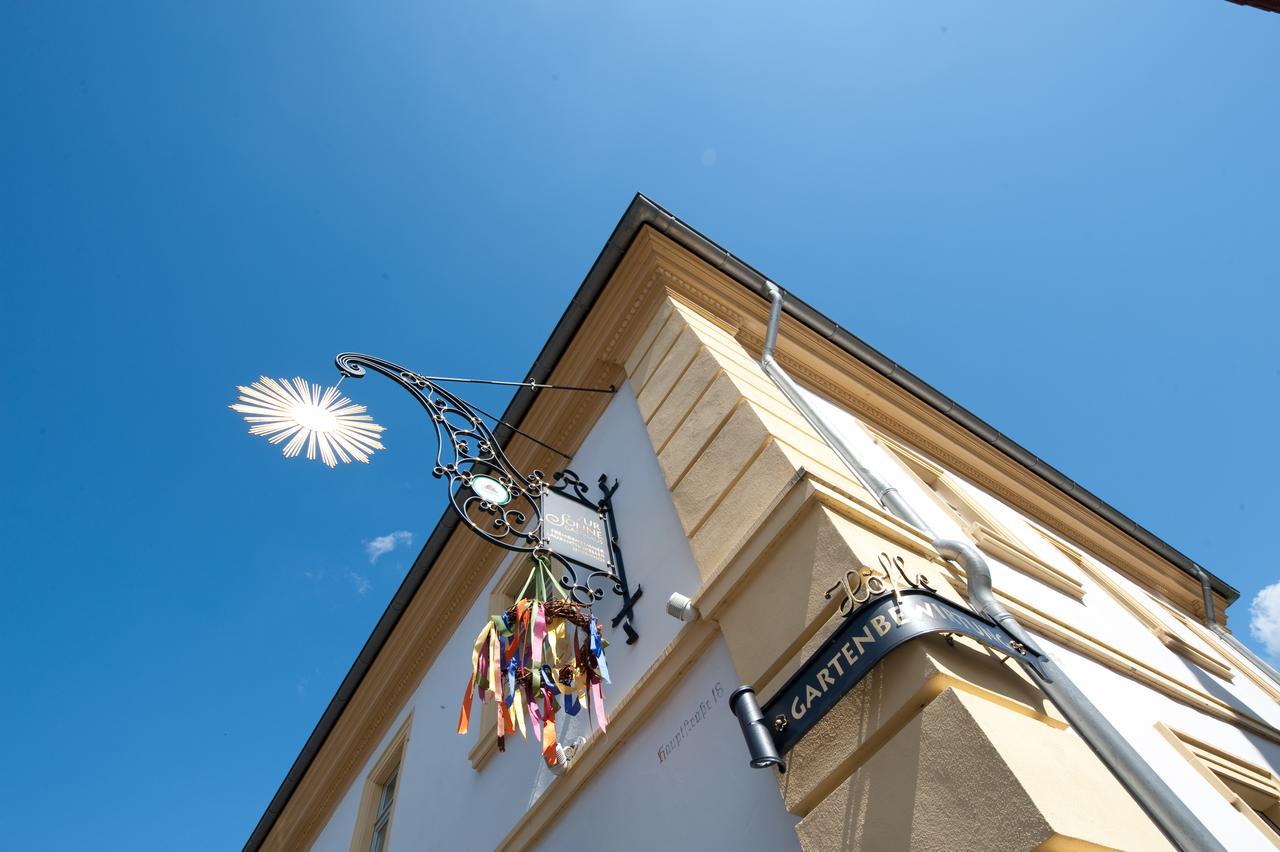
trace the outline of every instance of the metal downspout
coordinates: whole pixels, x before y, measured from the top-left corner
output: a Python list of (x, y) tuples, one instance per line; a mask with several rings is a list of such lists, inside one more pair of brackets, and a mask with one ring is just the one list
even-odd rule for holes
[[(979, 550), (968, 542), (936, 539), (932, 543), (942, 557), (958, 562), (965, 572), (970, 603), (980, 614), (994, 620), (1041, 658), (1044, 678), (1029, 663), (1022, 667), (1061, 712), (1071, 726), (1129, 792), (1174, 846), (1185, 852), (1227, 852), (1176, 793), (1172, 791), (1120, 733), (1052, 660), (1048, 658), (1018, 621), (994, 596), (989, 565)], [(771, 300), (770, 318), (760, 362), (763, 370), (884, 508), (898, 518), (933, 536), (932, 530), (900, 493), (860, 460), (844, 440), (807, 401), (796, 384), (774, 358), (784, 296), (775, 283), (765, 281)]]
[(783, 301), (781, 290), (772, 281), (765, 281), (772, 300), (770, 316), (760, 363), (765, 372), (784, 395), (818, 433), (860, 482), (875, 496), (879, 503), (896, 516), (919, 529), (928, 530), (926, 524), (896, 489), (863, 463), (839, 433), (828, 425), (819, 413), (810, 405), (797, 385), (773, 357)]
[(1223, 628), (1217, 620), (1209, 577), (1206, 571), (1196, 563), (1195, 568), (1202, 587), (1206, 622), (1209, 628), (1232, 648), (1248, 659), (1258, 670), (1280, 687), (1280, 674), (1270, 665), (1255, 654), (1234, 636)]
[(940, 540), (933, 543), (941, 555), (957, 562), (965, 569), (971, 602), (980, 613), (996, 621), (1012, 635), (1042, 657), (1043, 680), (1032, 666), (1024, 664), (1023, 668), (1060, 711), (1068, 722), (1146, 812), (1174, 846), (1184, 852), (1225, 849), (1198, 818), (1058, 666), (1042, 652), (1013, 615), (996, 600), (991, 589), (990, 571), (981, 552), (966, 542)]

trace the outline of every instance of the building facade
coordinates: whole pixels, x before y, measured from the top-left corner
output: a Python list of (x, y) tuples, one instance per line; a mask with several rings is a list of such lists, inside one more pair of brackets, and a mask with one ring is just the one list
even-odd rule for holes
[[(477, 628), (517, 596), (524, 562), (478, 537), (446, 511), (246, 846), (252, 850), (596, 849), (1141, 850), (1174, 847), (1012, 655), (957, 631), (924, 635), (890, 651), (845, 693), (833, 689), (845, 670), (836, 654), (789, 717), (813, 723), (785, 753), (786, 771), (753, 768), (728, 699), (741, 683), (752, 686), (763, 704), (805, 668), (856, 607), (857, 583), (883, 569), (962, 607), (969, 601), (965, 566), (937, 552), (938, 537), (971, 543), (989, 563), (996, 597), (1226, 849), (1248, 850), (1280, 847), (1280, 690), (1271, 673), (1208, 625), (1206, 599), (1220, 621), (1237, 592), (1210, 576), (1207, 593), (1193, 562), (788, 294), (775, 355), (819, 417), (927, 523), (926, 531), (890, 512), (760, 366), (771, 311), (764, 277), (646, 199), (636, 197), (529, 374), (536, 380), (574, 386), (617, 386), (614, 395), (520, 392), (503, 418), (574, 457), (568, 466), (589, 483), (602, 473), (619, 483), (612, 502), (629, 579), (644, 590), (634, 606), (635, 641), (609, 622), (620, 602), (609, 595), (596, 604), (609, 642), (608, 731), (602, 734), (571, 716), (559, 738), (586, 737), (561, 773), (550, 771), (536, 747), (516, 739), (498, 754), (492, 705), (474, 712), (469, 736), (454, 733)], [(523, 469), (557, 470), (565, 461), (521, 435), (504, 434), (509, 455)], [(672, 592), (688, 596), (699, 617), (681, 621), (664, 610)]]

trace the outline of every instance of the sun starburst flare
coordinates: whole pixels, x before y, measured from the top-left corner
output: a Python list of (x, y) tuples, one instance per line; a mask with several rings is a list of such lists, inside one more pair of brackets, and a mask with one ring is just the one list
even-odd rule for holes
[(352, 404), (348, 398), (340, 396), (336, 386), (323, 389), (300, 378), (275, 380), (264, 376), (247, 387), (238, 385), (239, 402), (228, 407), (242, 415), (250, 425), (249, 434), (267, 437), (271, 445), (289, 441), (282, 450), (285, 457), (298, 456), (305, 445), (307, 458), (313, 460), (318, 456), (330, 468), (336, 467), (337, 460), (348, 463), (354, 460), (367, 463), (373, 451), (385, 449), (378, 439), (385, 430), (367, 415), (365, 406)]

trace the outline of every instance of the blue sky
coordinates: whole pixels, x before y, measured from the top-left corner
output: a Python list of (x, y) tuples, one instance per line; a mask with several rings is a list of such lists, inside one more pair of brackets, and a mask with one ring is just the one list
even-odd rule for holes
[[(635, 191), (646, 193), (1243, 590), (1230, 622), (1249, 642), (1249, 600), (1280, 577), (1277, 557), (1259, 542), (1280, 515), (1274, 442), (1280, 384), (1277, 113), (1280, 17), (1216, 0), (1138, 0), (1052, 4), (989, 0), (778, 4), (534, 3), (511, 4), (6, 4), (0, 11), (0, 179), (4, 473), (3, 523), (4, 774), (0, 819), (16, 849), (224, 850), (244, 842), (443, 506), (420, 419), (388, 383), (347, 384), (387, 427), (388, 450), (371, 465), (328, 471), (251, 440), (226, 405), (259, 374), (331, 379), (335, 352), (365, 350), (439, 373), (520, 379)], [(475, 401), (498, 409), (506, 395), (484, 391)], [(1280, 593), (1270, 619), (1280, 651)]]

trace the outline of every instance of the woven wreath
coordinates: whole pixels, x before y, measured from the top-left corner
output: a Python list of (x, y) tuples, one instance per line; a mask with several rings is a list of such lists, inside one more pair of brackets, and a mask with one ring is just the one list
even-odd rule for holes
[(499, 751), (505, 751), (505, 737), (517, 731), (527, 740), (531, 733), (549, 767), (556, 763), (557, 717), (562, 711), (573, 717), (585, 711), (603, 733), (607, 725), (602, 684), (609, 682), (601, 626), (588, 607), (572, 601), (555, 578), (547, 556), (530, 557), (531, 570), (515, 604), (502, 613), (492, 615), (478, 634), (472, 652), (472, 670), (463, 699), (457, 733), (468, 733), (473, 691), (483, 703), (493, 699), (496, 707), (496, 734)]

